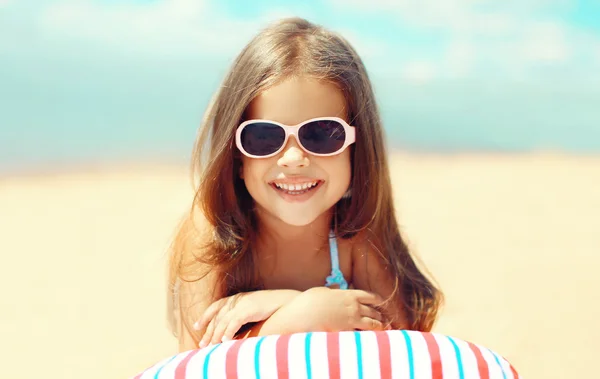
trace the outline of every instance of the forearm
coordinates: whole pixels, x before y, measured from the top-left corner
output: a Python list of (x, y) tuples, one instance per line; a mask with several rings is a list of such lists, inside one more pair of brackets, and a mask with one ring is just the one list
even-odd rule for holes
[(280, 308), (267, 319), (252, 326), (240, 334), (237, 338), (245, 338), (259, 336), (308, 332), (316, 331), (306, 321), (306, 311), (309, 307), (311, 299), (307, 296), (307, 292), (301, 292), (298, 296)]
[[(254, 336), (265, 335), (265, 330), (267, 334), (282, 334), (279, 332), (281, 323), (280, 319), (281, 309), (285, 308), (297, 298), (303, 291), (282, 289), (283, 290), (263, 290), (257, 291), (263, 293), (269, 293), (269, 297), (276, 303), (282, 304), (281, 306), (275, 310), (275, 312), (265, 320), (257, 322), (251, 322), (243, 325), (233, 338), (237, 339), (242, 339)], [(267, 324), (266, 328), (262, 331), (266, 320), (270, 320)], [(282, 313), (284, 314), (288, 312), (287, 311)], [(280, 315), (273, 317), (276, 314)]]
[(244, 338), (260, 336), (273, 335), (278, 334), (276, 335), (295, 333), (310, 332), (309, 328), (304, 327), (298, 318), (301, 316), (297, 313), (289, 312), (289, 308), (284, 307), (276, 312), (266, 320), (257, 323), (239, 335), (238, 338)]

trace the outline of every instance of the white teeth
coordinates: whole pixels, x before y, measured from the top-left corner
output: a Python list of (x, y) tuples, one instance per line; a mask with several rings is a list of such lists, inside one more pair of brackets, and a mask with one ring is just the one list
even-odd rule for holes
[(282, 189), (288, 191), (301, 191), (309, 189), (316, 186), (318, 183), (318, 181), (314, 181), (314, 182), (298, 184), (275, 183), (274, 183), (277, 188)]

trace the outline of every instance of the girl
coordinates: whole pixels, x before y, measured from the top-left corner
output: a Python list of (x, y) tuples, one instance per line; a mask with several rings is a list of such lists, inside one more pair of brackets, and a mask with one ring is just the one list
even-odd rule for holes
[(365, 67), (356, 52), (342, 37), (301, 19), (284, 19), (259, 33), (241, 52), (206, 112), (194, 150), (193, 165), (199, 180), (190, 213), (181, 224), (173, 244), (170, 260), (170, 313), (181, 351), (217, 343), (234, 337), (314, 331), (405, 329), (428, 331), (433, 327), (441, 301), (441, 293), (416, 265), (399, 231), (394, 209), (383, 131), (372, 88)]

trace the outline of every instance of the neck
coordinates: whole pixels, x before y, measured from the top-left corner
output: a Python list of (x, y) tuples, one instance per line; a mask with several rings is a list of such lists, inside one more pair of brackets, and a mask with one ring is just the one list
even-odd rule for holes
[(258, 250), (263, 257), (270, 256), (291, 256), (299, 258), (308, 258), (316, 254), (327, 244), (332, 214), (331, 212), (326, 212), (321, 215), (310, 224), (301, 226), (290, 225), (285, 223), (271, 215), (264, 214), (263, 212), (258, 212), (259, 231), (258, 246)]

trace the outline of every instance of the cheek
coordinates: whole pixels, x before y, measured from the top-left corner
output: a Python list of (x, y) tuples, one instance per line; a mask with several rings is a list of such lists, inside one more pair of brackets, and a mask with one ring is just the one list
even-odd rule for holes
[(323, 163), (324, 168), (328, 171), (330, 178), (334, 180), (336, 187), (343, 187), (344, 191), (347, 189), (351, 181), (352, 171), (352, 166), (349, 152), (347, 151), (338, 156), (333, 159)]
[(242, 165), (240, 169), (240, 176), (245, 182), (247, 186), (258, 182), (262, 182), (266, 173), (268, 169), (268, 164), (262, 160), (246, 158), (242, 160)]

